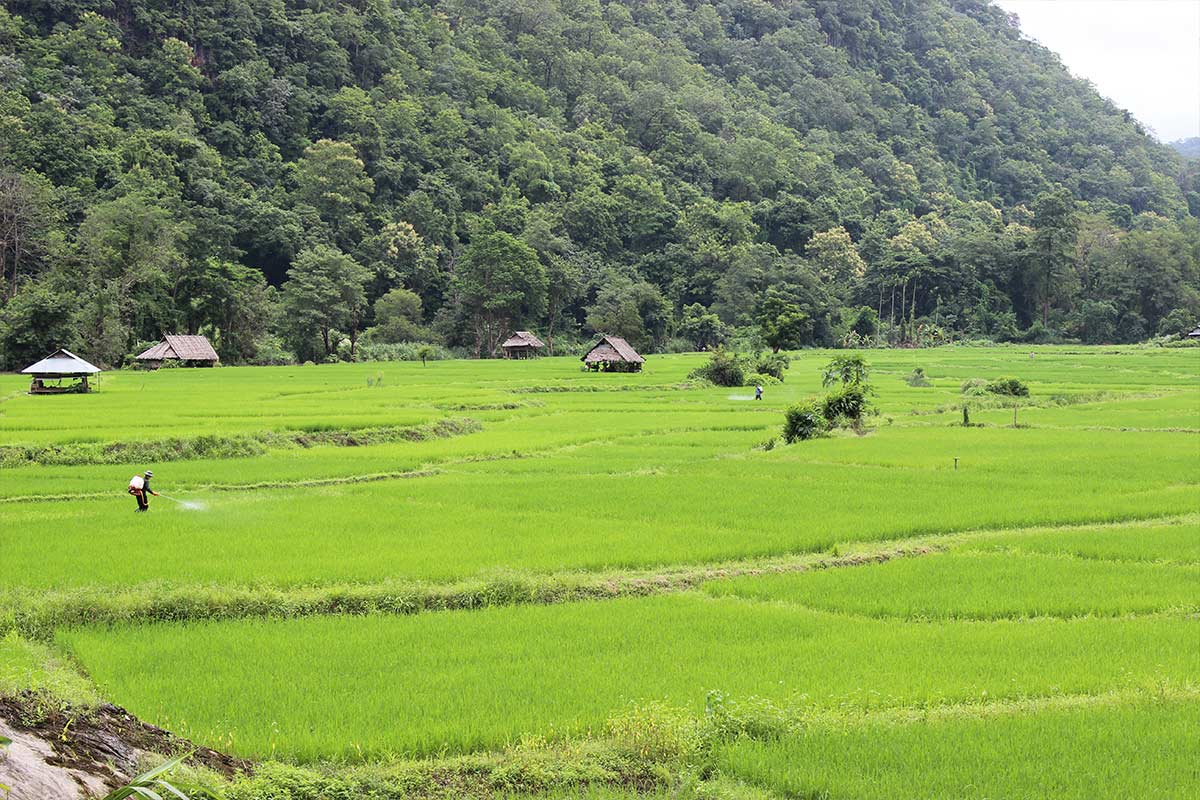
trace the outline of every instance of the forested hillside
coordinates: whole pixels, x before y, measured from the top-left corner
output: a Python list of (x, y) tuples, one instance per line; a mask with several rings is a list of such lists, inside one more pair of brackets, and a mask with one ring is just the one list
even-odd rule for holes
[(871, 338), (927, 344), (957, 333), (990, 339), (1134, 341), (1194, 325), (1200, 312), (1200, 168), (1147, 136), (1136, 121), (1067, 73), (1053, 53), (1022, 39), (1014, 20), (984, 0), (354, 0), (7, 0), (0, 12), (0, 360), (11, 369), (61, 344), (110, 365), (163, 332), (207, 332), (227, 362), (349, 358), (396, 341), (432, 341), (486, 355), (512, 327), (529, 327), (562, 344), (603, 329), (650, 349), (705, 346), (734, 335), (763, 337), (769, 345), (833, 344)]
[(1200, 158), (1200, 137), (1192, 137), (1190, 138), (1178, 140), (1171, 143), (1171, 147), (1186, 158)]

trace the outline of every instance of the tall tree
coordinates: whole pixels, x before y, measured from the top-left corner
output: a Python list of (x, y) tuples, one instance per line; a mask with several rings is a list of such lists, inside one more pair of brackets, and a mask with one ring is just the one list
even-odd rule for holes
[(305, 149), (297, 170), (298, 197), (304, 202), (316, 209), (322, 221), (328, 225), (337, 243), (344, 247), (357, 242), (365, 231), (363, 213), (368, 206), (375, 188), (373, 180), (367, 175), (363, 163), (358, 157), (353, 146), (348, 143), (322, 139)]
[(812, 235), (806, 247), (806, 255), (812, 262), (822, 280), (843, 291), (863, 277), (866, 266), (861, 256), (855, 248), (850, 234), (841, 226)]
[(538, 319), (545, 311), (548, 282), (546, 270), (533, 249), (520, 239), (485, 222), (479, 225), (458, 263), (454, 281), (454, 290), (458, 301), (469, 316), (473, 328), (476, 357), (491, 357), (500, 343), (516, 326)]
[(368, 271), (353, 259), (335, 248), (322, 245), (302, 252), (288, 273), (288, 279), (282, 288), (281, 303), (284, 321), (293, 349), (301, 357), (314, 355), (312, 341), (318, 336), (326, 359), (335, 353), (336, 342), (332, 340), (331, 333), (335, 328), (344, 328), (349, 333), (352, 357), (355, 351), (359, 327), (366, 309), (365, 284), (369, 277)]
[[(75, 348), (80, 342), (74, 319), (77, 301), (73, 293), (46, 281), (31, 281), (23, 284), (17, 294), (0, 309), (0, 369), (16, 370), (24, 367), (60, 347)], [(84, 350), (90, 356), (96, 357), (94, 353)]]
[(1041, 310), (1042, 325), (1048, 325), (1050, 305), (1062, 283), (1067, 277), (1075, 256), (1078, 232), (1078, 225), (1074, 199), (1068, 190), (1060, 189), (1039, 196), (1033, 207), (1033, 240), (1030, 256), (1029, 272), (1032, 283), (1033, 294)]
[(811, 336), (813, 329), (813, 321), (800, 306), (778, 290), (772, 288), (767, 291), (760, 305), (758, 313), (758, 324), (763, 341), (776, 353), (783, 349), (789, 349), (801, 346)]
[(557, 327), (567, 307), (578, 300), (583, 290), (583, 270), (575, 253), (566, 255), (552, 254), (548, 256), (547, 265), (548, 290), (547, 295), (547, 343), (550, 355), (554, 355), (554, 339)]
[[(90, 305), (95, 311), (112, 317), (111, 323), (123, 326), (126, 347), (145, 340), (155, 339), (175, 328), (178, 320), (174, 290), (185, 273), (187, 263), (182, 251), (188, 228), (147, 194), (136, 192), (93, 207), (81, 226), (78, 239), (90, 295), (105, 299), (107, 309), (101, 313), (97, 304)], [(105, 322), (104, 336), (112, 335), (110, 323)], [(110, 363), (121, 360), (109, 352)]]
[(369, 331), (370, 338), (373, 343), (391, 343), (423, 341), (430, 338), (422, 325), (423, 315), (421, 296), (412, 291), (404, 288), (396, 288), (386, 293), (374, 303), (374, 314), (375, 324)]
[(4, 284), (4, 299), (11, 299), (16, 293), (21, 275), (30, 273), (30, 266), (43, 248), (45, 236), (51, 225), (49, 205), (50, 189), (46, 184), (21, 173), (0, 171), (0, 278)]

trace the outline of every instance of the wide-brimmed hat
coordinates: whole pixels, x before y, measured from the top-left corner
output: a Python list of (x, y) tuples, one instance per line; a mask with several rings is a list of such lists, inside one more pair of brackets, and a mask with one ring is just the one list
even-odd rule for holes
[(151, 470), (146, 470), (144, 474), (147, 478), (153, 477), (153, 471)]

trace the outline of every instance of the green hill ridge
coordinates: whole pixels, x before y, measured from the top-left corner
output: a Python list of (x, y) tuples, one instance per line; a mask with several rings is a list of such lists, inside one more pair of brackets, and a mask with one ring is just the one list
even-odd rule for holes
[(62, 344), (110, 365), (166, 332), (205, 332), (226, 362), (314, 360), (400, 353), (399, 341), (433, 341), (484, 356), (515, 327), (534, 329), (565, 346), (595, 331), (615, 332), (649, 351), (765, 339), (772, 344), (935, 343), (959, 334), (999, 340), (1113, 342), (1182, 333), (1200, 318), (1200, 167), (1149, 136), (1135, 120), (1068, 73), (1054, 54), (1021, 36), (1017, 21), (985, 0), (761, 0), (427, 2), (420, 0), (183, 0), (13, 0), (0, 9), (0, 367), (17, 368)]

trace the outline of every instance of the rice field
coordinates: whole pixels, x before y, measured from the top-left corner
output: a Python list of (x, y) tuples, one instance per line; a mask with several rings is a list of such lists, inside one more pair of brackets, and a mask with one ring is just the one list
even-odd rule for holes
[[(715, 596), (732, 596), (877, 618), (926, 619), (997, 619), (1031, 617), (1123, 616), (1171, 611), (1186, 614), (1200, 613), (1200, 568), (1190, 565), (1115, 562), (1048, 555), (1025, 555), (991, 552), (961, 552), (900, 559), (864, 567), (713, 581), (704, 587)], [(1183, 528), (1200, 539), (1200, 524)]]
[[(787, 447), (778, 438), (785, 407), (818, 393), (828, 352), (798, 352), (784, 381), (757, 403), (744, 391), (688, 383), (703, 355), (653, 356), (642, 374), (586, 374), (569, 358), (106, 373), (92, 396), (27, 397), (22, 377), (0, 375), (0, 695), (35, 689), (77, 704), (112, 700), (151, 722), (239, 756), (347, 777), (311, 796), (410, 797), (398, 763), (475, 774), (452, 759), (488, 754), (490, 767), (526, 778), (488, 783), (490, 796), (601, 797), (1180, 797), (1200, 795), (1200, 776), (1181, 741), (1196, 738), (1200, 700), (1200, 351), (1127, 348), (1002, 347), (867, 352), (878, 410), (865, 436), (846, 432)], [(964, 380), (1018, 376), (1032, 392), (1020, 400), (962, 395)], [(123, 489), (130, 475), (152, 467), (161, 493), (143, 515)], [(788, 723), (716, 725), (714, 696)], [(527, 775), (529, 758), (550, 758), (575, 784)], [(679, 744), (676, 719), (705, 731), (699, 751)], [(230, 800), (267, 796), (261, 780), (227, 787)], [(919, 365), (933, 385), (912, 387), (903, 379)], [(365, 770), (379, 770), (379, 783), (353, 784)]]
[[(312, 618), (283, 622), (258, 620), (65, 632), (59, 642), (86, 666), (102, 691), (142, 716), (225, 743), (240, 756), (284, 751), (301, 760), (396, 752), (423, 755), (502, 746), (533, 730), (547, 737), (601, 732), (607, 717), (637, 702), (659, 701), (700, 712), (709, 691), (824, 709), (915, 707), (1066, 694), (1096, 694), (1115, 689), (1187, 684), (1200, 674), (1200, 627), (1194, 619), (1164, 617), (957, 624), (897, 624), (862, 618), (843, 619), (803, 609), (682, 595), (392, 617)], [(345, 743), (332, 753), (329, 741)]]
[(927, 798), (941, 800), (965, 797), (1044, 798), (1150, 797), (1183, 798), (1194, 796), (1200, 775), (1194, 744), (1200, 736), (1200, 706), (1194, 696), (1186, 700), (1150, 701), (1009, 710), (995, 715), (958, 715), (943, 719), (935, 717), (905, 721), (863, 721), (833, 726), (820, 726), (774, 742), (745, 739), (725, 749), (720, 755), (720, 768), (751, 783), (768, 787), (783, 797)]

